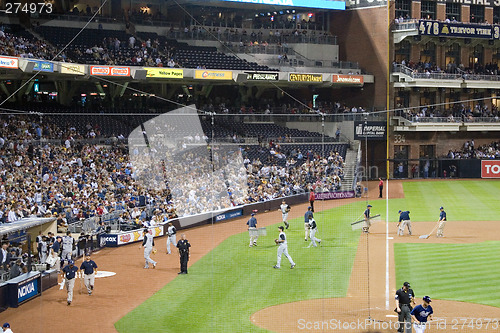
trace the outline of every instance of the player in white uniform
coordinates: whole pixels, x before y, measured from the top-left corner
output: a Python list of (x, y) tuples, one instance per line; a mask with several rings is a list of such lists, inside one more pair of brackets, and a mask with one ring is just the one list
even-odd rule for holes
[(321, 239), (316, 238), (315, 235), (317, 231), (317, 226), (316, 222), (312, 216), (309, 216), (309, 229), (310, 235), (309, 235), (311, 242), (309, 246), (307, 247), (315, 246), (313, 247), (317, 247), (316, 241), (317, 242), (320, 244), (321, 244)]
[(176, 229), (170, 221), (168, 224), (167, 232), (168, 236), (167, 241), (167, 254), (171, 254), (171, 251), (170, 244), (173, 244), (174, 247), (177, 247), (176, 236)]
[(281, 257), (283, 253), (285, 256), (289, 261), (291, 265), (291, 269), (295, 268), (295, 263), (291, 257), (288, 253), (286, 237), (283, 226), (279, 226), (280, 232), (278, 239), (275, 240), (278, 245), (279, 243), (279, 246), (277, 252), (277, 264), (273, 267), (277, 269), (280, 269)]
[(280, 204), (280, 209), (282, 213), (282, 220), (286, 227), (287, 230), (289, 227), (289, 223), (287, 222), (288, 214), (288, 213), (290, 210), (291, 209), (289, 205), (287, 205), (285, 200), (283, 200), (281, 206)]
[(156, 268), (157, 262), (156, 262), (150, 258), (151, 253), (155, 244), (154, 243), (154, 239), (152, 234), (150, 230), (146, 229), (143, 230), (144, 238), (142, 245), (139, 248), (144, 247), (145, 269), (149, 268), (149, 263), (153, 264), (153, 269)]

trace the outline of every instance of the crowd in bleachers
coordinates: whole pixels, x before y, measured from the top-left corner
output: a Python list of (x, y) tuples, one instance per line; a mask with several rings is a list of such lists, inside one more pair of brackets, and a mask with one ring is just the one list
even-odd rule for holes
[(466, 141), (463, 146), (459, 149), (449, 151), (446, 157), (453, 159), (472, 159), (470, 158), (479, 159), (500, 159), (500, 142), (496, 141), (489, 144), (482, 145), (477, 147), (473, 138), (472, 140)]
[[(137, 180), (129, 156), (129, 151), (123, 141), (113, 141), (106, 145), (89, 144), (79, 138), (102, 136), (101, 132), (110, 132), (89, 123), (85, 126), (59, 126), (50, 121), (38, 122), (38, 117), (22, 116), (3, 116), (0, 122), (0, 219), (4, 222), (12, 222), (27, 216), (56, 216), (59, 230), (63, 232), (69, 223), (95, 216), (99, 217), (113, 211), (132, 210), (135, 206), (154, 205), (160, 209), (160, 214), (175, 215), (188, 215), (251, 202), (260, 201), (306, 191), (313, 185), (318, 190), (331, 190), (339, 188), (343, 177), (343, 159), (345, 155), (345, 144), (325, 145), (324, 156), (319, 145), (304, 146), (262, 142), (262, 146), (251, 146), (241, 150), (246, 171), (237, 168), (229, 172), (225, 166), (227, 161), (235, 152), (214, 151), (213, 155), (193, 153), (188, 137), (179, 148), (169, 152), (178, 155), (169, 155), (174, 161), (179, 156), (189, 155), (183, 159), (191, 163), (171, 163), (167, 173), (168, 185), (152, 189), (145, 188)], [(215, 177), (226, 181), (214, 181), (210, 176), (211, 164), (219, 163), (219, 169), (235, 179)], [(211, 202), (207, 196), (201, 201), (196, 200), (209, 188), (213, 189), (221, 200)], [(244, 126), (243, 130), (252, 132), (250, 127)], [(151, 213), (143, 217), (149, 221)], [(44, 142), (41, 146), (35, 143)], [(204, 143), (202, 149), (207, 149)]]
[(2, 25), (0, 28), (0, 54), (9, 56), (27, 58), (33, 58), (47, 60), (51, 60), (71, 62), (63, 51), (57, 58), (58, 50), (52, 46), (44, 42), (37, 39), (32, 35), (25, 31), (21, 31), (14, 28), (16, 26)]

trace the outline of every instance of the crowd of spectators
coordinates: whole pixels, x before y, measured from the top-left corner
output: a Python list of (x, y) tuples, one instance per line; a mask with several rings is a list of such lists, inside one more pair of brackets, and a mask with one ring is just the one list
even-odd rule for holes
[(463, 103), (458, 103), (451, 105), (451, 108), (445, 109), (438, 108), (434, 106), (423, 106), (419, 108), (405, 108), (398, 104), (396, 114), (404, 117), (412, 121), (418, 122), (423, 119), (436, 118), (446, 118), (446, 122), (474, 122), (476, 118), (487, 118), (496, 122), (500, 120), (500, 113), (498, 109), (495, 105), (490, 106), (480, 103), (475, 103), (473, 107), (466, 105)]
[(51, 60), (67, 62), (71, 62), (64, 52), (57, 56), (58, 50), (52, 46), (35, 38), (35, 37), (29, 39), (25, 33), (24, 36), (18, 36), (7, 31), (3, 25), (0, 28), (0, 54), (9, 56), (25, 58), (33, 58), (47, 60)]
[[(453, 74), (461, 74), (460, 79), (474, 79), (474, 75), (498, 75), (499, 73), (498, 65), (495, 63), (488, 63), (484, 65), (479, 63), (475, 63), (472, 67), (466, 67), (462, 64), (457, 64), (453, 62), (448, 63), (445, 68), (440, 68), (436, 63), (428, 62), (423, 62), (421, 61), (417, 62), (402, 60), (400, 64), (409, 68), (415, 73), (423, 73), (428, 75), (435, 74), (440, 74), (444, 73)], [(393, 66), (399, 65), (398, 63), (394, 61)]]
[(473, 139), (465, 142), (463, 146), (459, 149), (449, 151), (446, 157), (453, 159), (500, 159), (500, 142), (496, 141), (477, 147)]
[[(287, 150), (276, 143), (257, 148), (268, 157), (263, 163), (260, 159), (246, 160), (248, 151), (225, 151), (213, 146), (213, 152), (204, 154), (191, 150), (192, 145), (185, 143), (169, 151), (164, 160), (181, 160), (187, 163), (169, 163), (159, 173), (161, 182), (169, 181), (158, 187), (145, 187), (132, 165), (133, 156), (124, 142), (119, 140), (109, 145), (89, 144), (79, 138), (100, 136), (100, 129), (87, 125), (85, 133), (78, 133), (74, 127), (63, 128), (49, 122), (38, 124), (37, 119), (26, 116), (8, 116), (0, 119), (0, 221), (13, 222), (21, 218), (31, 216), (53, 216), (57, 218), (58, 231), (64, 232), (70, 223), (92, 217), (99, 217), (114, 212), (121, 212), (123, 220), (128, 220), (136, 206), (155, 206), (159, 211), (141, 213), (139, 224), (153, 220), (154, 214), (166, 218), (188, 215), (226, 208), (246, 203), (266, 200), (309, 190), (312, 186), (317, 191), (334, 190), (340, 187), (343, 176), (343, 161), (341, 156), (331, 151), (327, 157), (311, 151)], [(198, 149), (207, 150), (206, 143), (200, 143)], [(140, 160), (149, 161), (146, 156), (138, 155)], [(32, 144), (41, 141), (42, 145)]]

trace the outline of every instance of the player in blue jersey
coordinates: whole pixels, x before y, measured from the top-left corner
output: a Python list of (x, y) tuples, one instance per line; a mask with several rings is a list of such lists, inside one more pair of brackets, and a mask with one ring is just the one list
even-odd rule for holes
[(439, 223), (437, 231), (437, 237), (444, 237), (443, 232), (447, 220), (446, 216), (446, 212), (445, 212), (443, 207), (440, 207), (440, 214), (438, 223)]
[(431, 300), (430, 296), (423, 296), (423, 305), (417, 305), (410, 313), (412, 318), (414, 322), (413, 324), (416, 333), (424, 333), (426, 328), (428, 324), (428, 320), (432, 320), (433, 310), (430, 304)]
[(408, 228), (408, 233), (410, 236), (412, 235), (411, 224), (409, 213), (411, 213), (409, 211), (405, 211), (399, 210), (399, 212), (398, 212), (400, 216), (398, 226), (398, 230), (397, 232), (398, 236), (403, 236), (405, 227), (406, 225)]

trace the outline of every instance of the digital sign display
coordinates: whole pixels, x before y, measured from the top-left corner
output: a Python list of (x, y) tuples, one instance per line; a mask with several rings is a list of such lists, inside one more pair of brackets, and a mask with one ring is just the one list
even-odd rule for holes
[(296, 7), (311, 8), (324, 9), (341, 10), (345, 10), (345, 2), (341, 1), (323, 0), (221, 0), (224, 1), (237, 2), (254, 4), (261, 5), (281, 6)]

